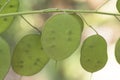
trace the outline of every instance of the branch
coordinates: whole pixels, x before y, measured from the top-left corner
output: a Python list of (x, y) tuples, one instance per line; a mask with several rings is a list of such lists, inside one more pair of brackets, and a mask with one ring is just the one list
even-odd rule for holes
[(120, 14), (118, 13), (114, 13), (102, 12), (91, 10), (78, 10), (64, 9), (50, 8), (46, 9), (32, 11), (18, 12), (12, 13), (0, 14), (0, 17), (15, 16), (22, 15), (35, 14), (42, 14), (49, 13), (58, 12), (62, 12), (75, 13), (86, 13), (99, 14), (106, 15), (110, 15), (115, 16), (113, 15), (118, 16), (120, 16)]

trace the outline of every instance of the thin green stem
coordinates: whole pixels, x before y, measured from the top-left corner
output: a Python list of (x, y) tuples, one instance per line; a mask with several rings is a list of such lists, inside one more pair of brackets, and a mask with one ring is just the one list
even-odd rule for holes
[(55, 67), (57, 71), (58, 68), (58, 61), (55, 61)]
[(59, 9), (53, 8), (49, 8), (47, 9), (40, 10), (30, 11), (20, 12), (8, 13), (4, 14), (0, 14), (0, 17), (15, 16), (22, 15), (35, 14), (41, 14), (45, 13), (43, 14), (47, 13), (60, 12), (65, 12), (72, 13), (70, 12), (75, 13), (88, 13), (91, 14), (89, 13), (96, 14), (109, 15), (115, 16), (113, 15), (120, 16), (120, 14), (118, 13), (113, 13), (103, 12), (99, 12), (98, 10), (98, 12), (94, 10), (78, 10), (64, 9)]
[(92, 77), (93, 73), (91, 73), (90, 76), (90, 80), (92, 80)]
[(113, 16), (119, 21), (120, 23), (120, 20), (117, 16)]
[(80, 13), (80, 16), (84, 22), (85, 22), (87, 26), (91, 28), (92, 30), (96, 32), (97, 35), (99, 33), (89, 24), (88, 23), (82, 15)]
[(6, 7), (10, 0), (7, 0), (4, 5), (0, 8), (0, 12)]
[(21, 15), (22, 18), (33, 28), (40, 33), (41, 33), (41, 31), (30, 23), (30, 22)]
[(99, 6), (96, 10), (97, 11), (101, 8), (107, 3), (111, 0), (106, 0), (103, 4)]

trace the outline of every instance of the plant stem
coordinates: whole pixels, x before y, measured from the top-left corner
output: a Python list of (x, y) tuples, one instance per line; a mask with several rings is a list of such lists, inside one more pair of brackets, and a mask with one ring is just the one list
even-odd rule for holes
[(50, 8), (46, 9), (39, 10), (31, 11), (20, 12), (8, 13), (4, 14), (0, 14), (0, 17), (13, 16), (22, 15), (35, 14), (41, 14), (45, 13), (43, 14), (47, 13), (60, 12), (65, 12), (72, 13), (70, 12), (74, 13), (72, 12), (77, 13), (86, 13), (99, 14), (106, 15), (110, 15), (115, 16), (113, 15), (118, 16), (120, 16), (120, 14), (118, 13), (113, 13), (103, 12), (92, 10), (78, 10), (64, 9)]
[(30, 22), (21, 15), (22, 18), (33, 28), (40, 33), (41, 33), (41, 31), (30, 23)]
[(119, 21), (120, 23), (120, 20), (117, 16), (113, 16)]
[(55, 61), (55, 67), (57, 71), (58, 68), (58, 61)]
[(92, 80), (93, 73), (91, 73), (90, 78), (90, 80)]
[(96, 9), (97, 12), (100, 8), (101, 8), (107, 3), (111, 0), (106, 0), (103, 4)]
[(10, 0), (7, 0), (4, 5), (0, 8), (0, 12), (6, 7)]
[(84, 22), (85, 22), (88, 27), (90, 27), (94, 32), (95, 30), (96, 35), (97, 34), (99, 33), (89, 24), (88, 23), (82, 15), (80, 13), (80, 16)]

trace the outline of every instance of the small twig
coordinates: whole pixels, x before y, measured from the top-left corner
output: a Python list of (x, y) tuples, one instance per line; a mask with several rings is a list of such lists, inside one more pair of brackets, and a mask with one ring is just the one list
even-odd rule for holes
[(90, 80), (92, 80), (93, 73), (91, 73), (90, 78)]
[(101, 8), (107, 3), (111, 0), (106, 0), (103, 4), (99, 6), (96, 10), (97, 11)]
[(80, 16), (84, 22), (85, 22), (87, 26), (91, 28), (92, 30), (96, 32), (97, 35), (99, 33), (89, 24), (87, 22), (84, 17), (80, 14)]
[(27, 20), (21, 15), (21, 16), (29, 25), (40, 33), (42, 32), (37, 28), (34, 26)]
[(7, 0), (4, 5), (0, 8), (0, 12), (6, 7), (10, 0)]
[(55, 64), (55, 69), (58, 70), (58, 61), (56, 59)]
[(115, 15), (114, 16), (120, 23), (120, 19)]

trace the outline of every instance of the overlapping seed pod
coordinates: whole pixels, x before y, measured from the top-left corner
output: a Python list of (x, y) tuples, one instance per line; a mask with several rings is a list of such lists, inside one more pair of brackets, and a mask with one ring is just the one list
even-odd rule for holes
[(69, 14), (65, 13), (63, 14), (59, 14), (55, 15), (46, 21), (45, 26), (44, 24), (44, 28), (42, 32), (42, 44), (46, 54), (51, 58), (57, 61), (62, 60), (68, 57), (77, 49), (80, 44), (80, 40), (84, 25), (82, 19), (76, 14)]
[(14, 50), (14, 52), (12, 58), (12, 67), (14, 71), (20, 75), (28, 76), (33, 75), (41, 71), (44, 66), (46, 65), (49, 60), (48, 56), (44, 53), (41, 43), (41, 36), (37, 34), (30, 34), (28, 35), (23, 37), (17, 44)]

